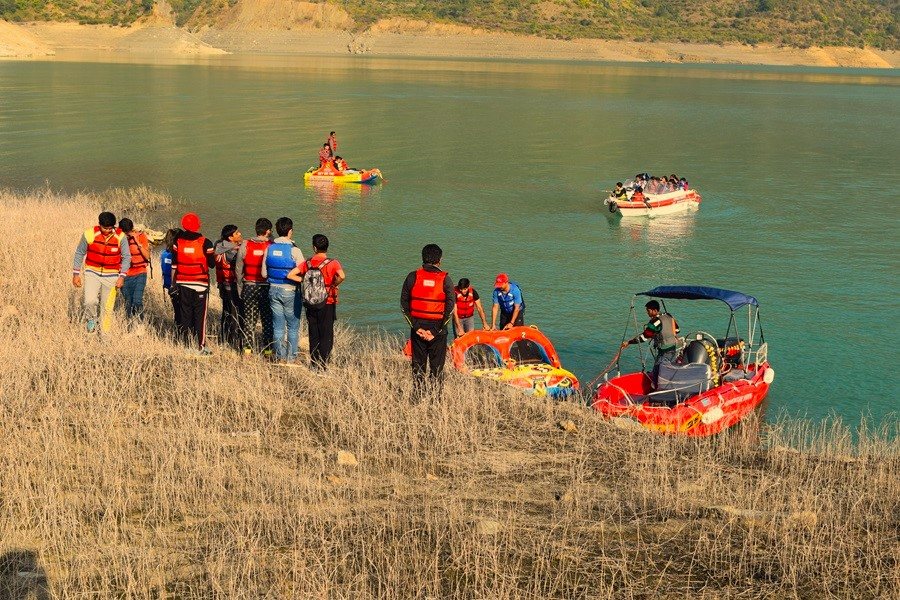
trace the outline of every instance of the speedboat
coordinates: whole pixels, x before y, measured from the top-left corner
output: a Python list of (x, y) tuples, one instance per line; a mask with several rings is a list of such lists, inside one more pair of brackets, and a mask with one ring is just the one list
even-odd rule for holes
[[(665, 300), (712, 300), (724, 302), (731, 312), (724, 337), (716, 337), (704, 331), (696, 331), (679, 339), (675, 361), (660, 361), (656, 383), (648, 371), (644, 347), (638, 345), (642, 370), (625, 374), (619, 371), (621, 351), (613, 360), (618, 374), (610, 379), (607, 375), (592, 395), (591, 406), (608, 418), (633, 420), (645, 428), (659, 433), (705, 436), (716, 434), (738, 423), (760, 405), (766, 396), (775, 374), (768, 360), (768, 348), (763, 335), (757, 298), (735, 291), (701, 286), (663, 286), (635, 294), (631, 304), (630, 324), (639, 322), (635, 313), (635, 298), (650, 297), (662, 300), (662, 312), (666, 312)], [(739, 331), (739, 321), (745, 327), (744, 338)], [(741, 319), (736, 319), (736, 311), (741, 311)], [(746, 308), (746, 322), (742, 315)]]
[(353, 169), (345, 171), (341, 171), (330, 165), (326, 165), (321, 167), (310, 167), (304, 174), (304, 182), (311, 182), (355, 183), (362, 184), (373, 184), (384, 177), (378, 168), (359, 170)]
[(565, 398), (575, 393), (580, 388), (576, 375), (562, 368), (558, 355), (549, 339), (536, 326), (519, 326), (504, 330), (476, 330), (468, 332), (454, 341), (450, 349), (454, 367), (458, 370), (476, 377), (500, 382), (518, 388), (527, 394), (540, 397)]
[(687, 190), (678, 190), (661, 194), (645, 194), (645, 202), (638, 201), (636, 202), (630, 201), (634, 191), (629, 191), (627, 196), (628, 200), (624, 201), (618, 201), (612, 196), (603, 201), (612, 216), (631, 217), (653, 217), (698, 210), (702, 199), (697, 190), (689, 189)]

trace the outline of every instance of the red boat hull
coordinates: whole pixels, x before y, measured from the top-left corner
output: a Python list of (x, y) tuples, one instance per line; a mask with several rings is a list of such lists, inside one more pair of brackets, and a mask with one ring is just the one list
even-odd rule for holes
[(750, 367), (748, 377), (725, 382), (707, 391), (692, 397), (674, 407), (654, 406), (640, 399), (651, 391), (649, 376), (642, 372), (628, 374), (610, 379), (599, 387), (593, 398), (592, 407), (605, 416), (611, 418), (630, 418), (646, 428), (656, 432), (692, 436), (707, 436), (716, 434), (738, 423), (761, 404), (768, 391), (774, 371), (766, 378), (766, 373), (771, 370), (769, 362)]

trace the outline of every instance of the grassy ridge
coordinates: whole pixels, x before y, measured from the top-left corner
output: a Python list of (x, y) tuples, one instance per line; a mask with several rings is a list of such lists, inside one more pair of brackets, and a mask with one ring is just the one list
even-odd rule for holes
[[(302, 368), (284, 369), (218, 349), (214, 359), (194, 360), (166, 336), (169, 307), (158, 278), (148, 282), (149, 329), (143, 335), (118, 329), (105, 341), (89, 335), (69, 317), (77, 311), (78, 297), (68, 280), (75, 240), (103, 206), (140, 222), (138, 207), (159, 203), (147, 190), (68, 196), (45, 190), (29, 194), (0, 193), (0, 337), (0, 523), (0, 597), (109, 598), (595, 598), (895, 598), (900, 596), (896, 531), (900, 512), (900, 443), (896, 418), (860, 434), (857, 446), (841, 425), (788, 422), (760, 430), (750, 425), (710, 440), (664, 438), (613, 426), (579, 405), (529, 399), (508, 388), (486, 387), (475, 380), (451, 375), (442, 402), (409, 403), (409, 372), (396, 342), (340, 331), (331, 379), (318, 379)], [(359, 464), (339, 460), (338, 451), (353, 452)], [(565, 431), (557, 423), (570, 419), (578, 429)]]
[[(485, 29), (530, 34), (559, 39), (584, 38), (715, 43), (735, 42), (751, 44), (770, 43), (800, 47), (837, 45), (897, 49), (900, 45), (900, 4), (891, 0), (332, 0), (335, 4), (347, 10), (361, 29), (381, 18), (400, 16), (431, 21), (459, 23)], [(0, 0), (0, 16), (17, 20), (43, 19), (128, 24), (151, 9), (153, 0)], [(205, 23), (237, 1), (254, 0), (171, 0), (178, 24)]]

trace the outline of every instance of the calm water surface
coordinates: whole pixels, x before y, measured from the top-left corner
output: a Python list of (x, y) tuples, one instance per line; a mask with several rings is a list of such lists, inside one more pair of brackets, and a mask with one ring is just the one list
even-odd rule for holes
[[(900, 148), (900, 72), (809, 69), (394, 60), (354, 58), (226, 58), (200, 64), (0, 63), (0, 185), (20, 189), (44, 184), (66, 190), (145, 184), (166, 190), (199, 213), (210, 236), (230, 221), (249, 233), (257, 216), (292, 216), (303, 249), (314, 232), (327, 233), (348, 274), (339, 315), (354, 326), (402, 331), (397, 298), (404, 275), (418, 264), (421, 245), (435, 241), (445, 249), (445, 266), (454, 278), (466, 276), (487, 297), (496, 272), (506, 271), (525, 289), (528, 319), (550, 335), (566, 365), (587, 381), (610, 360), (623, 333), (631, 294), (661, 284), (702, 284), (736, 289), (758, 296), (776, 378), (767, 413), (821, 417), (835, 412), (854, 423), (864, 414), (880, 417), (898, 408), (898, 316)], [(601, 190), (643, 170), (685, 175), (704, 197), (697, 215), (627, 222), (606, 219)], [(304, 187), (300, 177), (331, 129), (339, 131), (340, 152), (354, 166), (380, 166), (389, 181), (375, 188)], [(669, 305), (685, 329), (723, 333), (728, 318), (724, 304)]]

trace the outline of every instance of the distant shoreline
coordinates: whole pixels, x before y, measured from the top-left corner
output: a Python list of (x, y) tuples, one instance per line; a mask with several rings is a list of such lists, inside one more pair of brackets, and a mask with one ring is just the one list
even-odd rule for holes
[(20, 24), (0, 21), (0, 58), (16, 60), (66, 60), (77, 54), (79, 60), (103, 62), (111, 58), (153, 57), (161, 59), (214, 57), (218, 55), (347, 56), (482, 59), (542, 59), (549, 60), (676, 63), (866, 68), (871, 69), (894, 69), (900, 67), (900, 52), (843, 47), (811, 48), (803, 49), (766, 45), (750, 46), (735, 44), (718, 45), (687, 43), (612, 41), (593, 39), (557, 40), (503, 33), (473, 31), (367, 31), (359, 33), (333, 29), (205, 29), (195, 32), (163, 23), (143, 23), (128, 27), (42, 22)]

